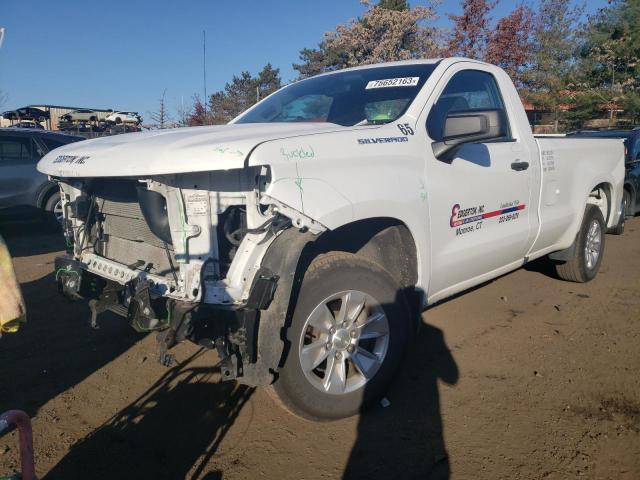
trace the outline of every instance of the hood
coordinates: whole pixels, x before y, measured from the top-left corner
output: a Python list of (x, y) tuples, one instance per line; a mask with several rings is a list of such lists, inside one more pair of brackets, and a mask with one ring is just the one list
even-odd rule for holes
[(270, 124), (235, 124), (205, 127), (191, 127), (116, 135), (69, 144), (54, 150), (43, 157), (37, 167), (40, 172), (56, 177), (96, 177), (145, 176), (233, 169), (244, 167), (246, 159), (254, 147), (266, 141), (289, 138), (302, 135), (343, 131), (348, 127), (325, 123), (274, 123)]

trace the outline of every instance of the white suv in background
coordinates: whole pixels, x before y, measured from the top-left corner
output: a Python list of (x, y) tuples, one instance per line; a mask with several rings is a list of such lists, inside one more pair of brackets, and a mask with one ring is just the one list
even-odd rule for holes
[(117, 124), (124, 123), (141, 123), (142, 119), (140, 115), (136, 112), (131, 112), (117, 111), (106, 117), (106, 121), (113, 122)]

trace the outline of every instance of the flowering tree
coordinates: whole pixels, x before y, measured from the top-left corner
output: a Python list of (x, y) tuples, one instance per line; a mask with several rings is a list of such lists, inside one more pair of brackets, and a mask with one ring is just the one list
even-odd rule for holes
[(436, 16), (433, 6), (418, 6), (411, 8), (404, 2), (390, 1), (373, 4), (368, 0), (361, 1), (368, 8), (361, 18), (352, 20), (347, 25), (338, 25), (334, 31), (326, 33), (317, 49), (305, 49), (300, 52), (301, 64), (294, 64), (294, 68), (304, 77), (327, 71), (359, 65), (433, 56), (438, 51), (435, 40), (435, 29), (424, 23), (434, 20)]
[(523, 72), (530, 60), (533, 47), (532, 37), (534, 20), (534, 13), (530, 8), (524, 5), (520, 5), (509, 14), (498, 21), (493, 31), (487, 35), (486, 51), (484, 52), (483, 59), (488, 62), (502, 67), (518, 85), (522, 84)]
[(212, 123), (210, 118), (206, 110), (205, 106), (198, 95), (194, 95), (193, 99), (194, 103), (191, 112), (187, 116), (186, 122), (188, 126), (198, 126), (207, 125)]
[(478, 59), (482, 59), (484, 55), (489, 35), (490, 19), (489, 14), (497, 3), (497, 0), (492, 1), (482, 0), (463, 0), (462, 5), (463, 10), (461, 15), (448, 14), (448, 18), (453, 22), (454, 26), (447, 43), (446, 53), (450, 56), (460, 56)]

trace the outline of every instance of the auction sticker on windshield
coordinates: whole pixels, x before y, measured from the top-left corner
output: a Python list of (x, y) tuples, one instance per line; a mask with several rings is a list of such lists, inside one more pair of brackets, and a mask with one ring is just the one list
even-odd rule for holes
[(419, 77), (403, 77), (399, 78), (395, 78), (376, 80), (369, 81), (364, 89), (388, 88), (389, 87), (407, 87), (416, 86), (419, 81)]

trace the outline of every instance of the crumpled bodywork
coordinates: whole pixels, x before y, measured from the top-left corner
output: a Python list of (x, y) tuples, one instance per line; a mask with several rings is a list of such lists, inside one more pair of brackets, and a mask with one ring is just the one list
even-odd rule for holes
[[(224, 126), (186, 128), (157, 132), (129, 134), (83, 142), (59, 149), (43, 158), (38, 166), (39, 170), (57, 178), (63, 178), (63, 190), (72, 197), (80, 191), (71, 185), (89, 179), (119, 177), (133, 178), (165, 196), (177, 263), (190, 263), (191, 273), (184, 272), (186, 286), (172, 290), (172, 295), (191, 300), (200, 299), (201, 291), (193, 295), (212, 240), (209, 224), (216, 224), (210, 214), (220, 214), (237, 199), (239, 204), (252, 206), (247, 211), (263, 213), (248, 216), (248, 229), (255, 228), (275, 214), (290, 218), (294, 227), (317, 234), (355, 221), (374, 217), (396, 219), (421, 234), (416, 236), (417, 250), (426, 243), (427, 221), (413, 205), (421, 199), (423, 162), (413, 146), (415, 139), (400, 133), (395, 124), (348, 127), (323, 123), (293, 124), (232, 124)], [(249, 294), (247, 288), (269, 243), (260, 234), (248, 234), (242, 254), (229, 270), (225, 290), (214, 295), (215, 287), (206, 288), (207, 301), (235, 303)], [(195, 204), (204, 198), (206, 206), (191, 207), (192, 198)]]

